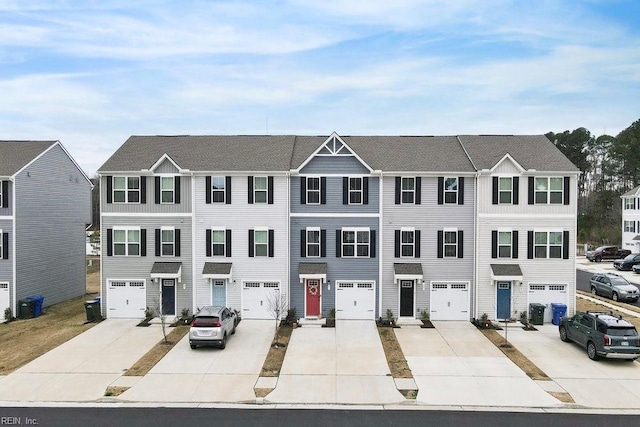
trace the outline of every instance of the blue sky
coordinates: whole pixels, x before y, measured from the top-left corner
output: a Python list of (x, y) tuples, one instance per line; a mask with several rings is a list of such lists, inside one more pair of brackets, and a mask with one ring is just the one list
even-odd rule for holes
[(131, 135), (164, 134), (257, 134), (368, 135), (536, 134), (585, 127), (595, 135), (616, 134), (640, 118), (640, 3), (636, 0), (462, 0), (186, 1), (118, 0), (46, 1), (0, 0), (0, 139), (59, 139), (90, 176)]

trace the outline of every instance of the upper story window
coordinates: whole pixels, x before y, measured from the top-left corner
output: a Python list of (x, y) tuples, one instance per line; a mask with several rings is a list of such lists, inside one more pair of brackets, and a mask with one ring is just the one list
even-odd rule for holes
[(343, 177), (343, 205), (368, 205), (368, 193), (369, 177)]
[(306, 204), (314, 204), (316, 205), (321, 203), (321, 177), (306, 177)]
[(249, 176), (248, 179), (249, 186), (248, 187), (248, 193), (249, 195), (248, 200), (249, 204), (260, 203), (264, 203), (273, 204), (273, 177), (260, 176), (258, 177)]
[(306, 228), (306, 257), (321, 257), (321, 232), (320, 228)]
[(362, 177), (350, 177), (349, 180), (349, 204), (357, 205), (363, 203), (363, 192)]
[(446, 229), (437, 231), (437, 258), (463, 258), (463, 231), (455, 229)]
[(171, 204), (175, 203), (175, 182), (174, 177), (166, 177), (162, 176), (164, 177), (160, 177), (161, 187), (161, 204)]
[(415, 178), (411, 177), (401, 177), (401, 204), (415, 204), (415, 188), (416, 190), (415, 182)]
[(624, 231), (627, 232), (631, 232), (635, 233), (635, 221), (629, 221), (625, 220), (623, 223)]
[(509, 177), (499, 177), (499, 187), (498, 194), (499, 204), (513, 204), (513, 178)]
[(113, 203), (140, 203), (141, 198), (140, 197), (141, 192), (140, 177), (113, 177)]
[(625, 201), (624, 209), (627, 210), (635, 210), (635, 204), (636, 206), (635, 199), (635, 198), (630, 197), (624, 199)]
[(518, 258), (518, 231), (514, 230), (494, 230), (492, 233), (492, 258)]
[(535, 204), (562, 204), (564, 199), (563, 194), (563, 188), (564, 186), (562, 177), (535, 177)]
[(356, 228), (352, 229), (342, 229), (342, 257), (369, 257), (370, 255), (369, 251), (370, 247), (370, 230), (367, 228)]
[(512, 254), (512, 233), (509, 231), (498, 231), (498, 258), (511, 258)]
[(274, 257), (274, 230), (263, 228), (256, 228), (249, 231), (249, 257)]
[(414, 257), (415, 241), (415, 230), (402, 229), (400, 235), (401, 257)]
[(9, 197), (8, 192), (8, 181), (1, 181), (0, 179), (0, 208), (7, 208), (8, 206), (8, 201)]
[(458, 188), (458, 177), (449, 177), (445, 178), (444, 185), (444, 204), (457, 204)]
[(206, 256), (209, 257), (213, 256), (232, 257), (231, 248), (232, 240), (231, 235), (232, 231), (230, 229), (218, 228), (214, 228), (206, 231)]
[(140, 256), (141, 252), (140, 250), (141, 244), (141, 231), (139, 227), (127, 228), (119, 228), (113, 227), (113, 254), (116, 256)]
[(563, 231), (534, 231), (534, 258), (562, 258), (563, 240)]
[(438, 205), (449, 204), (455, 204), (464, 205), (464, 177), (438, 177)]
[(206, 176), (205, 181), (205, 187), (206, 191), (205, 196), (205, 200), (206, 204), (216, 203), (231, 204), (231, 176)]
[(161, 249), (160, 256), (176, 256), (175, 249), (176, 244), (175, 239), (175, 229), (170, 227), (165, 228), (163, 227), (160, 231), (161, 245)]

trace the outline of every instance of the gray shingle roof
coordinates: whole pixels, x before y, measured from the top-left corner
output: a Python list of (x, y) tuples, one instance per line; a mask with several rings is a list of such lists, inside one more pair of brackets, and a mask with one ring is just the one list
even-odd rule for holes
[(637, 186), (622, 195), (621, 197), (626, 197), (637, 196), (640, 190), (640, 186)]
[(423, 275), (422, 264), (420, 263), (394, 263), (394, 273), (397, 275)]
[(47, 149), (58, 141), (0, 141), (0, 176), (4, 176), (8, 177), (13, 175)]
[(327, 270), (327, 263), (300, 263), (298, 270), (299, 275), (326, 274)]
[(523, 274), (519, 264), (490, 264), (491, 268), (493, 272), (494, 276), (522, 276)]
[(154, 262), (152, 267), (151, 274), (178, 274), (182, 265), (182, 262)]
[(232, 263), (225, 263), (205, 262), (202, 274), (205, 275), (228, 275), (231, 273)]

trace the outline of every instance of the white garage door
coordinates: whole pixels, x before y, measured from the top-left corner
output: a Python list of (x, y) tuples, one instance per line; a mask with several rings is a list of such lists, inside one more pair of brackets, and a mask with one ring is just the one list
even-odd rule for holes
[(538, 303), (545, 304), (546, 308), (544, 312), (544, 322), (552, 322), (553, 315), (551, 303), (567, 304), (567, 298), (566, 285), (560, 285), (556, 284), (552, 285), (546, 284), (529, 284), (529, 303)]
[(144, 318), (146, 305), (146, 286), (144, 280), (132, 280), (128, 281), (122, 280), (109, 280), (107, 288), (107, 302), (108, 308), (107, 313), (107, 317), (112, 318)]
[(9, 296), (10, 296), (9, 291), (9, 283), (0, 283), (0, 321), (6, 320), (4, 316), (4, 312), (9, 306), (10, 301)]
[(280, 284), (277, 282), (245, 282), (243, 288), (242, 317), (248, 319), (273, 319), (275, 315), (274, 311), (278, 306), (280, 299)]
[(469, 283), (449, 283), (439, 282), (431, 284), (430, 301), (430, 320), (470, 320), (469, 310), (470, 298)]
[(336, 297), (336, 319), (356, 319), (371, 320), (375, 319), (375, 287), (373, 282), (337, 282)]

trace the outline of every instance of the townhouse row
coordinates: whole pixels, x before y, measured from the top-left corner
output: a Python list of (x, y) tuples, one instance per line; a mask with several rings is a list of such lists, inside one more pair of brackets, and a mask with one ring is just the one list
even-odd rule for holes
[[(334, 133), (329, 136), (132, 136), (100, 167), (102, 257), (101, 290), (104, 316), (140, 318), (148, 308), (173, 316), (207, 305), (225, 305), (240, 310), (244, 318), (273, 318), (273, 308), (283, 299), (301, 318), (327, 317), (334, 308), (337, 319), (374, 319), (391, 311), (396, 319), (419, 319), (423, 310), (434, 320), (467, 320), (487, 314), (492, 320), (516, 317), (532, 303), (567, 303), (569, 313), (575, 310), (576, 184), (579, 171), (545, 136), (457, 136), (441, 137), (341, 136)], [(552, 310), (546, 310), (547, 322)]]

